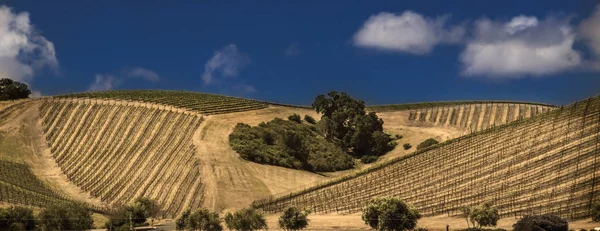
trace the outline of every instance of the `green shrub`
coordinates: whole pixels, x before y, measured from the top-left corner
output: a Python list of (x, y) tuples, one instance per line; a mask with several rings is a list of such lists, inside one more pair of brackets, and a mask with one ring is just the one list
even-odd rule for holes
[(407, 150), (411, 148), (413, 146), (408, 143), (405, 143), (403, 146), (404, 149)]
[(376, 230), (400, 230), (411, 230), (415, 228), (417, 224), (417, 220), (421, 218), (421, 216), (417, 210), (411, 207), (402, 200), (395, 198), (378, 198), (374, 199), (371, 199), (367, 205), (363, 210), (362, 219), (367, 225)]
[(368, 155), (361, 157), (361, 162), (365, 164), (372, 163), (377, 161), (379, 157), (377, 156)]
[(528, 215), (522, 218), (513, 225), (514, 231), (526, 231), (534, 230), (557, 231), (568, 231), (568, 222), (565, 220), (555, 215), (547, 214), (549, 215)]
[(0, 208), (0, 230), (33, 230), (36, 224), (34, 219), (33, 210), (29, 208), (18, 206), (12, 206), (7, 208)]
[(395, 137), (396, 140), (402, 139), (404, 137), (402, 135), (396, 134)]
[(266, 123), (262, 123), (254, 127), (241, 123), (236, 125), (233, 131), (229, 136), (229, 139), (232, 149), (239, 153), (241, 158), (258, 163), (312, 171), (333, 171), (349, 169), (353, 167), (354, 163), (351, 156), (338, 146), (326, 139), (320, 136), (313, 126), (275, 118), (275, 119)]
[(59, 205), (52, 205), (42, 210), (39, 215), (40, 225), (41, 230), (87, 230), (93, 228), (93, 220), (91, 216), (92, 212), (86, 207), (82, 205), (76, 204), (63, 204)]
[(439, 143), (438, 141), (432, 138), (430, 138), (422, 142), (417, 146), (417, 150), (423, 149), (428, 147)]
[(288, 207), (279, 218), (278, 221), (279, 227), (287, 231), (290, 230), (301, 230), (307, 227), (308, 225), (308, 221), (307, 216), (309, 213), (305, 211), (304, 212), (295, 207)]
[(495, 226), (497, 225), (497, 221), (500, 219), (499, 212), (497, 208), (493, 207), (489, 203), (485, 203), (481, 205), (473, 208), (472, 207), (469, 217), (472, 222), (476, 222), (478, 224), (479, 228), (484, 227), (488, 227)]
[(596, 222), (600, 222), (600, 202), (597, 202), (592, 205), (591, 216), (593, 221)]
[(315, 124), (317, 123), (315, 119), (312, 117), (308, 115), (305, 115), (304, 120), (309, 123), (311, 124)]
[(228, 229), (232, 230), (232, 229), (240, 231), (252, 231), (262, 229), (266, 229), (268, 228), (266, 220), (263, 214), (252, 208), (246, 208), (232, 213), (226, 213), (225, 219), (226, 225)]
[(299, 123), (303, 122), (302, 121), (300, 115), (296, 114), (293, 114), (289, 116), (288, 119), (288, 120), (293, 121)]

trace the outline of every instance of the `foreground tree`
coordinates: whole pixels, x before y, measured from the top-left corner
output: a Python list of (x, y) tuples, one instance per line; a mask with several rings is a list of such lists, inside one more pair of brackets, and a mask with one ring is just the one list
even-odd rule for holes
[(320, 95), (315, 98), (312, 106), (318, 113), (322, 113), (321, 121), (319, 121), (318, 129), (325, 137), (336, 142), (344, 149), (351, 149), (357, 156), (372, 155), (381, 155), (392, 149), (396, 145), (391, 143), (392, 139), (389, 135), (383, 133), (383, 121), (373, 112), (366, 114), (364, 102), (354, 99), (344, 92), (340, 93), (332, 91), (325, 95)]
[(161, 212), (160, 208), (157, 203), (153, 200), (149, 198), (145, 197), (140, 197), (134, 201), (134, 206), (139, 209), (139, 210), (142, 214), (144, 218), (150, 218), (151, 222), (150, 224), (152, 228), (154, 225), (154, 220), (160, 213)]
[(227, 213), (225, 217), (226, 226), (230, 230), (247, 231), (251, 231), (263, 229), (267, 229), (268, 227), (264, 215), (253, 208), (246, 208), (232, 213)]
[(301, 230), (307, 227), (308, 226), (308, 222), (307, 215), (310, 213), (306, 211), (300, 211), (298, 208), (294, 207), (288, 207), (279, 218), (278, 223), (279, 223), (279, 227), (287, 231), (292, 231)]
[(485, 203), (481, 205), (476, 207), (471, 208), (471, 212), (469, 216), (470, 220), (471, 218), (472, 223), (477, 223), (479, 228), (484, 227), (495, 227), (497, 224), (497, 222), (500, 218), (498, 209), (494, 207), (492, 207), (490, 203)]
[(220, 219), (219, 214), (215, 212), (211, 212), (207, 209), (203, 208), (195, 211), (190, 214), (187, 219), (185, 223), (185, 227), (190, 230), (198, 230), (215, 231), (219, 231), (223, 230)]
[(41, 230), (85, 230), (93, 228), (93, 220), (91, 216), (92, 212), (88, 208), (83, 205), (79, 204), (62, 204), (60, 205), (53, 205), (41, 211), (39, 215), (40, 222), (40, 226)]
[(592, 220), (595, 222), (600, 222), (600, 202), (597, 202), (592, 205), (591, 214)]
[(519, 220), (513, 225), (514, 231), (568, 231), (568, 222), (565, 220), (555, 215), (527, 215)]
[(396, 231), (411, 230), (415, 228), (417, 224), (417, 220), (421, 218), (421, 216), (417, 210), (411, 207), (402, 200), (395, 198), (378, 198), (376, 199), (372, 199), (363, 210), (362, 219), (365, 223), (375, 230)]
[(31, 92), (26, 84), (15, 81), (11, 79), (6, 78), (2, 78), (1, 80), (0, 78), (0, 100), (13, 100), (17, 99), (28, 98), (31, 93)]
[(0, 230), (33, 230), (35, 227), (35, 219), (34, 221), (33, 211), (29, 208), (18, 206), (13, 206), (6, 208), (0, 208)]

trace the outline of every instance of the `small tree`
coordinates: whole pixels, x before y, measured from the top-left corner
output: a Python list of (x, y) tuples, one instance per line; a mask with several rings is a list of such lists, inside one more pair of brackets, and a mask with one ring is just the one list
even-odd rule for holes
[(308, 115), (305, 115), (304, 120), (309, 123), (311, 124), (315, 124), (317, 123), (315, 119), (312, 117)]
[(31, 92), (26, 84), (15, 81), (11, 79), (6, 78), (2, 78), (1, 80), (0, 78), (0, 100), (13, 100), (17, 99), (28, 98), (31, 93)]
[(152, 228), (154, 223), (154, 219), (161, 211), (161, 210), (157, 203), (153, 200), (149, 198), (145, 197), (140, 197), (134, 201), (134, 205), (139, 208), (141, 213), (142, 213), (145, 218), (150, 218), (151, 220), (151, 226)]
[(432, 138), (430, 138), (422, 142), (417, 146), (417, 150), (423, 149), (428, 147), (439, 143), (438, 141)]
[(297, 114), (293, 114), (289, 116), (288, 119), (288, 120), (293, 121), (299, 123), (303, 122), (302, 121), (301, 117), (299, 117), (301, 116)]
[(481, 205), (473, 208), (472, 207), (470, 215), (470, 219), (478, 224), (479, 228), (483, 227), (487, 227), (496, 226), (499, 219), (500, 218), (498, 209), (494, 207), (492, 207), (490, 203), (485, 203)]
[(40, 228), (43, 230), (85, 230), (93, 228), (93, 220), (91, 216), (92, 212), (88, 208), (83, 205), (79, 204), (62, 204), (60, 205), (52, 205), (41, 211), (39, 215), (40, 223)]
[(220, 219), (219, 214), (215, 212), (210, 212), (207, 208), (203, 208), (195, 211), (190, 214), (187, 218), (185, 223), (185, 227), (190, 230), (198, 230), (217, 231), (221, 231), (223, 228)]
[(232, 213), (227, 213), (225, 217), (225, 221), (228, 229), (232, 230), (233, 229), (240, 231), (251, 231), (263, 229), (267, 229), (268, 227), (264, 215), (259, 212), (253, 208), (246, 208)]
[(522, 218), (513, 225), (514, 231), (530, 231), (535, 230), (556, 231), (568, 231), (568, 222), (565, 220), (555, 215), (549, 215), (528, 215)]
[(375, 199), (372, 199), (363, 210), (362, 219), (365, 223), (375, 230), (398, 231), (411, 230), (415, 228), (417, 224), (417, 220), (421, 218), (419, 212), (405, 203), (404, 201), (396, 198), (379, 198)]
[(595, 222), (600, 222), (600, 202), (597, 202), (592, 205), (591, 214), (592, 220)]
[(290, 231), (301, 230), (307, 227), (308, 225), (308, 221), (307, 216), (309, 213), (305, 211), (303, 212), (298, 209), (299, 208), (293, 207), (288, 207), (284, 212), (279, 218), (278, 223), (279, 223), (279, 227), (287, 231)]
[(192, 212), (188, 209), (189, 210), (184, 211), (180, 217), (176, 220), (176, 229), (179, 230), (184, 230), (186, 227), (186, 223), (191, 213)]
[(29, 208), (18, 206), (13, 206), (6, 208), (0, 208), (0, 230), (33, 230), (35, 227), (35, 219), (34, 221), (33, 211)]

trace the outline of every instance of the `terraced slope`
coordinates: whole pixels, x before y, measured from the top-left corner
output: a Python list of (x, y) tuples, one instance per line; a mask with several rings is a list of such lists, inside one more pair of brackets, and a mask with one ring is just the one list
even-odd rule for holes
[(495, 126), (509, 123), (518, 120), (531, 117), (555, 109), (554, 107), (548, 106), (531, 104), (503, 103), (483, 103), (479, 104), (466, 104), (447, 106), (425, 108), (411, 111), (408, 119), (412, 121), (431, 124), (439, 126), (450, 126), (463, 128), (472, 131), (480, 131)]
[(177, 91), (153, 90), (117, 90), (113, 91), (89, 92), (56, 96), (56, 98), (90, 98), (107, 99), (126, 100), (173, 106), (186, 109), (207, 115), (246, 111), (265, 108), (269, 105), (263, 102), (241, 98), (195, 92)]
[(460, 207), (473, 205), (488, 201), (497, 206), (503, 216), (531, 214), (553, 213), (566, 218), (580, 218), (589, 216), (590, 203), (600, 200), (600, 108), (600, 95), (550, 112), (448, 141), (349, 176), (344, 177), (282, 197), (256, 201), (255, 205), (269, 212), (280, 212), (287, 206), (292, 205), (310, 209), (317, 213), (341, 213), (358, 212), (371, 197), (395, 196), (402, 198), (414, 206), (425, 216), (448, 214), (457, 216)]
[(49, 204), (66, 203), (71, 203), (72, 201), (68, 196), (60, 192), (53, 190), (36, 178), (36, 177), (26, 165), (0, 160), (0, 202), (15, 204), (28, 205), (32, 206), (43, 207)]
[(40, 115), (44, 132), (54, 158), (62, 170), (72, 182), (95, 197), (109, 203), (127, 203), (140, 196), (144, 196), (156, 199), (165, 212), (166, 216), (174, 216), (186, 208), (199, 208), (203, 199), (203, 186), (200, 179), (199, 164), (195, 157), (195, 148), (192, 143), (192, 137), (202, 120), (202, 115), (165, 107), (131, 102), (96, 100), (46, 100), (40, 107)]
[(475, 105), (486, 104), (513, 104), (526, 105), (547, 107), (556, 108), (556, 106), (548, 104), (531, 102), (507, 101), (491, 101), (474, 100), (470, 101), (451, 101), (429, 102), (412, 103), (400, 104), (378, 105), (367, 106), (367, 110), (377, 112), (403, 111), (410, 110), (418, 110), (434, 108), (466, 105), (477, 104)]

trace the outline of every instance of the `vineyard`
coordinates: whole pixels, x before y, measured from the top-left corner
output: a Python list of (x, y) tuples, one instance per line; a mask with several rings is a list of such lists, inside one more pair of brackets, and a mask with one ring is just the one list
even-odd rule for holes
[(280, 212), (286, 207), (291, 205), (309, 209), (316, 213), (358, 213), (370, 198), (395, 196), (403, 199), (417, 208), (424, 216), (447, 215), (459, 215), (461, 206), (468, 206), (489, 202), (498, 207), (502, 217), (550, 213), (571, 219), (588, 217), (592, 203), (600, 200), (598, 191), (600, 167), (600, 95), (559, 109), (457, 138), (352, 174), (283, 196), (255, 201), (254, 205), (269, 212)]
[(70, 100), (49, 100), (44, 101), (40, 107), (40, 114), (43, 130), (55, 161), (70, 180), (76, 185), (93, 196), (112, 204), (124, 204), (142, 196), (155, 199), (164, 211), (164, 216), (174, 216), (188, 208), (199, 208), (203, 200), (203, 186), (200, 179), (199, 164), (195, 157), (195, 148), (192, 144), (192, 137), (202, 120), (200, 114), (181, 113), (177, 111), (140, 105), (139, 103), (82, 99)]
[(451, 101), (429, 102), (412, 103), (400, 104), (378, 105), (368, 106), (367, 110), (375, 112), (403, 111), (408, 110), (417, 110), (433, 108), (448, 107), (454, 106), (484, 104), (514, 104), (535, 106), (539, 106), (546, 107), (555, 108), (556, 106), (548, 104), (530, 102), (508, 101), (478, 101), (475, 100), (471, 101)]
[(54, 190), (48, 187), (39, 180), (30, 170), (26, 165), (0, 160), (0, 201), (15, 204), (43, 207), (49, 204), (66, 203), (73, 202), (67, 195)]
[(71, 98), (110, 99), (134, 101), (144, 102), (172, 106), (185, 109), (207, 115), (246, 111), (266, 108), (268, 104), (263, 102), (241, 98), (195, 92), (177, 91), (153, 90), (117, 90), (113, 91), (90, 92), (71, 94), (56, 96), (56, 98)]
[(535, 115), (547, 112), (554, 109), (554, 107), (542, 105), (519, 103), (495, 103), (466, 104), (452, 105), (446, 105), (422, 108), (422, 109), (411, 110), (409, 116), (408, 120), (420, 123), (426, 123), (441, 126), (450, 126), (463, 128), (472, 131), (480, 131), (491, 127), (508, 123), (518, 120), (535, 116)]

